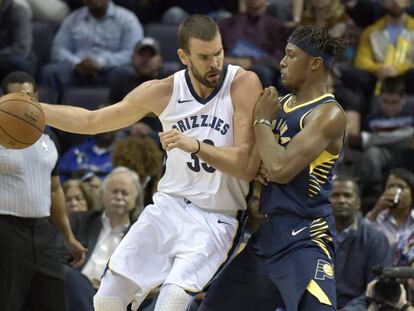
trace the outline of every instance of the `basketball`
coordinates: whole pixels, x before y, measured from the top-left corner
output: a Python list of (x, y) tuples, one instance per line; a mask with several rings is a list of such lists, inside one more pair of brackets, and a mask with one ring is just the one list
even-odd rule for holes
[(45, 125), (45, 117), (41, 106), (31, 97), (23, 93), (11, 93), (0, 97), (0, 145), (10, 149), (23, 149), (35, 143), (43, 133)]

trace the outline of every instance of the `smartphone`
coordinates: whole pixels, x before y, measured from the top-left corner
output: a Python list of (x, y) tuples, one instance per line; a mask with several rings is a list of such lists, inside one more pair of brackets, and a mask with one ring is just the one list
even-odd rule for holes
[(400, 202), (400, 198), (402, 190), (401, 188), (397, 188), (393, 201), (393, 203), (392, 208), (396, 207), (399, 203)]

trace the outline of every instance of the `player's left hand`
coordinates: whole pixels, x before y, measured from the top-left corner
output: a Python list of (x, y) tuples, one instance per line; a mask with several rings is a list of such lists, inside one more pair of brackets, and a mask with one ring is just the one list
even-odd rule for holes
[(258, 181), (264, 185), (268, 185), (271, 181), (271, 178), (266, 168), (264, 167), (263, 162), (260, 165), (259, 171), (255, 178), (253, 179)]
[(67, 248), (72, 255), (73, 256), (73, 260), (70, 264), (75, 268), (79, 267), (84, 263), (87, 249), (74, 237), (69, 237), (71, 238), (65, 239), (65, 244)]
[(196, 139), (187, 136), (175, 129), (174, 129), (163, 132), (160, 132), (159, 135), (162, 146), (164, 150), (169, 151), (175, 148), (178, 148), (189, 153), (195, 153), (198, 149), (198, 144)]
[(255, 105), (254, 112), (254, 120), (260, 119), (264, 119), (271, 120), (275, 119), (276, 115), (280, 108), (280, 104), (278, 98), (278, 93), (275, 87), (266, 87), (263, 91), (259, 97)]

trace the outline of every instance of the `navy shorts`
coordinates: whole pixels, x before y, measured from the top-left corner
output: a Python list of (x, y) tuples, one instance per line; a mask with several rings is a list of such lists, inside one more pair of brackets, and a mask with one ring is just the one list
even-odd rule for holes
[(335, 254), (335, 229), (333, 216), (316, 219), (299, 218), (292, 215), (273, 215), (265, 218), (264, 222), (251, 238), (245, 248), (224, 270), (220, 276), (213, 282), (199, 311), (273, 311), (277, 310), (294, 311), (329, 311), (336, 310), (336, 290), (333, 263)]

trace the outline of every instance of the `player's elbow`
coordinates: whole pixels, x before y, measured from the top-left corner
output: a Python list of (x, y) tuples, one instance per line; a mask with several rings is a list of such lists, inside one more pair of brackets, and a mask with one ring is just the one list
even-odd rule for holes
[(84, 128), (83, 134), (91, 135), (95, 135), (101, 133), (98, 130), (99, 125), (98, 114), (96, 111), (87, 110), (85, 113), (84, 123), (83, 130)]
[[(249, 182), (253, 180), (256, 176), (258, 172), (260, 162), (252, 161), (250, 151), (249, 149), (241, 148), (239, 152), (238, 158), (235, 169), (236, 177), (241, 180)], [(246, 165), (243, 169), (243, 163), (246, 163)]]

